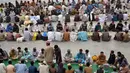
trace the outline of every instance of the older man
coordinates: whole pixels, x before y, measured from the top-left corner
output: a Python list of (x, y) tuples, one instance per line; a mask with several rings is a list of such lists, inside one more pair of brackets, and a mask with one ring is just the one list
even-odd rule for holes
[(65, 53), (64, 61), (67, 62), (73, 62), (73, 57), (70, 49), (68, 49), (66, 55)]
[(46, 42), (46, 46), (44, 54), (45, 60), (47, 63), (47, 64), (51, 64), (53, 62), (54, 52), (53, 47), (50, 46), (50, 42)]

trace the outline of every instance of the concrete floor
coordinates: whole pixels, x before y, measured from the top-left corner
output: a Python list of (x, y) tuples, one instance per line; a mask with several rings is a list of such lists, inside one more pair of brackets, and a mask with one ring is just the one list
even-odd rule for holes
[[(125, 55), (129, 62), (130, 62), (130, 56), (129, 58), (130, 52), (129, 53), (130, 48), (130, 44), (129, 46), (130, 43), (128, 43), (117, 42), (113, 40), (112, 40), (109, 42), (94, 42), (90, 40), (86, 42), (75, 41), (77, 42), (51, 42), (51, 46), (53, 46), (57, 44), (61, 48), (62, 54), (63, 57), (64, 55), (67, 50), (67, 49), (71, 49), (72, 52), (74, 56), (75, 56), (75, 55), (78, 51), (78, 50), (82, 48), (83, 50), (88, 49), (90, 50), (91, 57), (93, 55), (97, 55), (101, 52), (99, 51), (103, 51), (107, 57), (108, 59), (110, 51), (113, 50), (114, 50), (116, 54), (117, 51), (120, 51)], [(26, 46), (27, 47), (32, 51), (32, 48), (35, 47), (39, 50), (42, 48), (45, 48), (45, 42), (43, 41), (35, 41), (20, 43), (15, 42), (11, 42), (3, 41), (5, 42), (0, 42), (1, 48), (2, 48), (7, 51), (9, 52), (9, 51), (12, 47), (16, 48), (18, 47), (22, 47), (23, 50)]]

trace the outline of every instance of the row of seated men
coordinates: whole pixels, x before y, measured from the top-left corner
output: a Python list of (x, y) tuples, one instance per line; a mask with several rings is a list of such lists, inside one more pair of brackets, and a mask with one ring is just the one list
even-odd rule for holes
[[(75, 30), (72, 30), (70, 33), (67, 29), (65, 33), (64, 31), (63, 33), (59, 31), (55, 32), (54, 31), (44, 32), (39, 32), (41, 31), (31, 33), (30, 30), (29, 32), (27, 28), (26, 28), (23, 35), (19, 33), (15, 33), (11, 32), (4, 33), (2, 29), (0, 32), (0, 41), (5, 41), (3, 40), (11, 41), (15, 41), (15, 40), (19, 42), (28, 41), (34, 40), (33, 41), (37, 40), (41, 40), (48, 41), (46, 40), (53, 41), (70, 41), (75, 42), (76, 40), (85, 41), (86, 41), (90, 38), (94, 41), (100, 41), (102, 38), (102, 41), (109, 41), (111, 40), (111, 36), (107, 30), (106, 30), (103, 32), (102, 33), (101, 37), (100, 34), (98, 31), (92, 32), (88, 32), (88, 33), (85, 31), (81, 31), (75, 32)], [(130, 41), (130, 37), (129, 36), (128, 31), (125, 31), (125, 33), (121, 32), (116, 31), (118, 32), (115, 34), (114, 40), (128, 42)]]
[[(65, 60), (63, 61), (69, 63), (77, 62), (75, 63), (80, 63), (84, 64), (88, 62), (91, 63), (93, 63), (91, 62), (98, 64), (96, 65), (100, 65), (109, 64), (117, 67), (121, 67), (123, 64), (128, 65), (129, 65), (127, 60), (124, 55), (120, 52), (117, 52), (117, 57), (112, 49), (111, 53), (110, 51), (110, 55), (107, 61), (106, 56), (104, 53), (104, 52), (101, 51), (99, 55), (97, 55), (99, 56), (95, 55), (91, 57), (89, 50), (85, 50), (85, 51), (84, 53), (83, 49), (79, 49), (79, 51), (75, 56), (74, 58), (73, 56), (73, 52), (72, 54), (71, 50), (68, 49), (63, 58), (62, 59), (62, 54), (61, 50), (58, 45), (55, 45), (54, 47), (54, 51), (51, 53), (50, 51), (50, 54), (55, 53), (54, 54), (54, 56), (50, 56), (53, 58), (53, 62), (59, 63), (64, 62), (61, 60)], [(42, 49), (39, 51), (35, 48), (34, 47), (32, 52), (28, 50), (28, 48), (23, 49), (25, 50), (21, 50), (21, 47), (16, 48), (18, 49), (14, 49), (14, 48), (10, 50), (9, 55), (8, 54), (5, 50), (1, 49), (0, 50), (1, 55), (0, 56), (0, 60), (5, 60), (9, 59), (13, 60), (17, 59), (19, 60), (21, 59), (26, 61), (27, 62), (29, 61), (27, 60), (36, 61), (43, 61), (45, 60), (46, 62), (46, 52), (47, 50)], [(47, 62), (49, 65), (51, 62), (50, 63)]]

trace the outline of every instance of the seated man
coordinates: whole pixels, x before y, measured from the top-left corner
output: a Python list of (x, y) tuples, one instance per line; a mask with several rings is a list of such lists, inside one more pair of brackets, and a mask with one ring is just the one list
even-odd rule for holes
[(70, 39), (70, 34), (68, 29), (67, 28), (65, 33), (64, 31), (63, 37), (64, 41), (69, 41)]
[(95, 27), (95, 31), (99, 31), (100, 33), (101, 29), (101, 26), (99, 22), (98, 22), (96, 26)]
[(125, 31), (125, 34), (123, 36), (123, 41), (125, 42), (129, 42), (130, 41), (130, 37), (129, 36), (128, 31)]
[(65, 55), (64, 59), (65, 61), (66, 62), (70, 62), (68, 63), (73, 62), (73, 57), (71, 52), (70, 49), (68, 49), (66, 54)]
[(32, 35), (32, 41), (36, 41), (37, 35), (38, 33), (37, 32), (33, 32)]
[(49, 25), (47, 27), (47, 31), (54, 31), (54, 28), (50, 22)]
[(41, 50), (38, 55), (38, 61), (44, 61), (44, 49), (41, 49)]
[(36, 61), (38, 56), (38, 52), (36, 48), (34, 46), (32, 54), (34, 61)]
[(55, 31), (55, 40), (58, 41), (62, 41), (63, 37), (63, 33), (59, 32), (61, 31), (59, 29), (56, 33)]
[(72, 31), (70, 33), (70, 41), (74, 42), (75, 41), (77, 40), (77, 31), (76, 33), (74, 29), (72, 29)]
[(86, 32), (84, 31), (79, 31), (78, 34), (78, 40), (85, 41), (89, 40), (88, 39), (88, 36)]
[(14, 41), (14, 39), (13, 32), (8, 32), (6, 36), (7, 41)]
[(93, 37), (91, 37), (93, 41), (99, 41), (100, 43), (100, 36), (98, 31), (95, 31), (92, 36)]
[(73, 20), (77, 22), (82, 20), (81, 19), (79, 15), (79, 13), (77, 13), (74, 18), (75, 19)]
[(32, 37), (32, 35), (30, 31), (29, 32), (28, 28), (25, 28), (25, 30), (23, 36), (25, 41), (31, 41)]
[(36, 38), (36, 40), (41, 40), (42, 39), (42, 35), (40, 31), (39, 30)]
[(29, 51), (28, 48), (25, 48), (23, 53), (23, 57), (22, 55), (21, 59), (27, 60), (30, 59), (28, 60), (33, 60), (33, 57)]
[(90, 64), (90, 57), (91, 59), (90, 55), (89, 50), (85, 50), (85, 51), (86, 63), (89, 62)]
[(109, 31), (108, 33), (106, 29), (105, 32), (102, 33), (102, 41), (110, 41), (111, 37), (109, 34)]
[(4, 41), (5, 39), (5, 33), (4, 35), (3, 30), (1, 30), (0, 33), (0, 41)]
[(47, 41), (48, 40), (48, 36), (47, 32), (43, 32), (42, 35), (42, 39), (43, 41)]
[(53, 41), (54, 39), (54, 31), (49, 31), (48, 34), (48, 41)]
[(16, 32), (15, 36), (14, 34), (14, 39), (17, 40), (17, 39), (22, 37), (22, 35), (20, 33)]
[(17, 50), (18, 59), (22, 59), (21, 58), (23, 54), (23, 50), (22, 52), (21, 47), (18, 47)]
[(99, 65), (102, 65), (106, 63), (106, 55), (105, 57), (104, 52), (100, 52), (100, 56), (99, 54), (98, 59), (96, 63)]
[(123, 33), (120, 33), (118, 30), (117, 33), (115, 35), (114, 40), (118, 41), (122, 41), (123, 39)]
[(0, 60), (7, 60), (8, 59), (8, 55), (6, 51), (0, 48)]
[(11, 59), (17, 59), (18, 58), (17, 51), (16, 50), (12, 48), (10, 52), (9, 53)]
[(78, 63), (85, 63), (86, 60), (85, 55), (82, 51), (84, 50), (80, 49), (78, 54), (76, 56), (75, 61)]

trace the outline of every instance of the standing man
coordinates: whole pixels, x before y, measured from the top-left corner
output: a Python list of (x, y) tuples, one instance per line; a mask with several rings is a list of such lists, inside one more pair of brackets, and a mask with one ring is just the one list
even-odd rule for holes
[(46, 42), (46, 46), (44, 55), (45, 57), (45, 61), (48, 63), (46, 64), (51, 64), (53, 61), (54, 52), (53, 47), (50, 46), (50, 42)]

